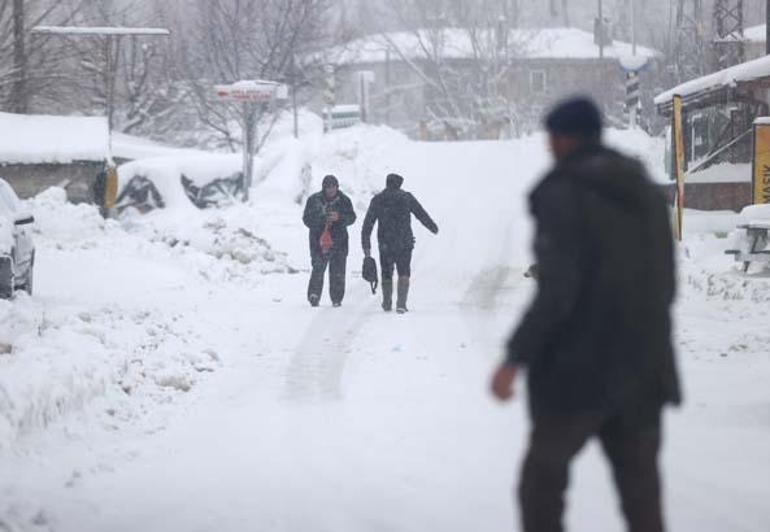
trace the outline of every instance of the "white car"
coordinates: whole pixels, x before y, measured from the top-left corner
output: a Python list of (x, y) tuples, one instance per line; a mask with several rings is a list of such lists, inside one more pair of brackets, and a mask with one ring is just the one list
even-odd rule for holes
[(15, 290), (20, 289), (32, 294), (35, 251), (32, 235), (32, 229), (34, 221), (32, 214), (24, 210), (20, 201), (11, 186), (0, 177), (0, 298), (7, 299), (11, 298)]

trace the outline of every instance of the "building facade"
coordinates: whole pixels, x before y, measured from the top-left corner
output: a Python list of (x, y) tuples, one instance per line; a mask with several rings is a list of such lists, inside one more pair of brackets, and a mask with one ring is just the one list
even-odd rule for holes
[[(626, 73), (621, 67), (620, 59), (635, 54), (630, 44), (616, 41), (599, 48), (591, 33), (572, 28), (514, 31), (500, 44), (500, 38), (471, 37), (466, 29), (446, 28), (439, 30), (423, 30), (372, 36), (355, 41), (329, 51), (328, 61), (333, 67), (333, 79), (328, 84), (334, 87), (334, 101), (338, 104), (356, 103), (366, 107), (365, 114), (368, 122), (387, 125), (401, 130), (413, 137), (429, 139), (502, 138), (527, 133), (537, 128), (543, 112), (560, 98), (578, 93), (591, 95), (602, 105), (610, 121), (623, 125), (626, 94)], [(646, 59), (648, 71), (657, 68), (657, 52), (638, 46), (635, 53)], [(646, 83), (642, 72), (641, 87), (650, 108), (653, 88)], [(318, 111), (327, 103), (319, 101), (315, 103)]]

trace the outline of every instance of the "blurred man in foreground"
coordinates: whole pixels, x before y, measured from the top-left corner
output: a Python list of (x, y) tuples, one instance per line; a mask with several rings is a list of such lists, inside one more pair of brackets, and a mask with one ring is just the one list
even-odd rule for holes
[(536, 222), (537, 295), (507, 345), (506, 357), (492, 379), (492, 393), (502, 401), (513, 396), (515, 378), (520, 368), (526, 368), (532, 429), (518, 491), (524, 532), (561, 532), (570, 462), (590, 438), (597, 436), (610, 463), (630, 532), (662, 532), (664, 528), (657, 458), (661, 440), (661, 414), (664, 404), (681, 402), (670, 331), (670, 308), (675, 290), (672, 234), (665, 200), (639, 163), (601, 145), (601, 115), (592, 101), (579, 97), (559, 104), (544, 120), (556, 164), (530, 195), (530, 207)]

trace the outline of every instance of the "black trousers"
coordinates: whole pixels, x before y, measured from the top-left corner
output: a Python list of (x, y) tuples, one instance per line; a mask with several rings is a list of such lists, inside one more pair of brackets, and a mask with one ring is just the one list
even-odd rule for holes
[(308, 287), (308, 299), (311, 294), (316, 294), (320, 299), (323, 289), (325, 272), (328, 264), (329, 270), (329, 291), (331, 299), (333, 303), (341, 303), (344, 297), (345, 287), (347, 250), (335, 250), (333, 247), (330, 252), (325, 254), (320, 252), (311, 254), (312, 271)]
[(661, 438), (660, 405), (643, 408), (635, 408), (609, 415), (600, 413), (560, 414), (545, 413), (533, 414), (533, 425), (529, 449), (524, 463), (519, 491), (523, 532), (563, 532), (564, 493), (568, 484), (568, 470), (571, 460), (591, 437), (597, 436), (612, 467), (614, 479), (629, 532), (663, 532), (664, 528), (662, 515), (659, 473), (657, 459)]
[(400, 277), (409, 277), (411, 274), (412, 249), (390, 250), (381, 245), (380, 250), (380, 260), (381, 274), (383, 279), (391, 279), (395, 268)]

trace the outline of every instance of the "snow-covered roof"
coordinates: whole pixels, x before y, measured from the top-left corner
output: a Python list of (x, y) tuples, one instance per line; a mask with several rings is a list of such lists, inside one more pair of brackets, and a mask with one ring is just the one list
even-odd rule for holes
[[(389, 51), (391, 60), (396, 60), (402, 55), (409, 59), (425, 58), (427, 54), (452, 59), (475, 58), (474, 48), (469, 31), (462, 28), (444, 28), (436, 30), (405, 31), (371, 35), (331, 49), (328, 54), (331, 61), (337, 64), (370, 63), (384, 62)], [(519, 57), (551, 59), (584, 59), (599, 58), (600, 51), (592, 33), (575, 28), (551, 28), (547, 29), (521, 29), (511, 30), (508, 40), (512, 53)], [(604, 57), (616, 59), (632, 55), (632, 44), (615, 40), (612, 44), (604, 47)], [(476, 42), (487, 43), (487, 47), (493, 47), (495, 42), (494, 30), (481, 31)], [(659, 55), (658, 51), (637, 45), (636, 55), (651, 58)]]
[(748, 42), (761, 43), (766, 42), (766, 24), (761, 24), (744, 29), (744, 41)]
[(686, 82), (660, 94), (654, 100), (655, 104), (662, 105), (672, 100), (674, 95), (679, 95), (683, 97), (691, 96), (698, 93), (705, 92), (722, 88), (735, 86), (739, 83), (751, 81), (756, 79), (770, 76), (770, 56), (766, 56), (727, 68), (717, 72)]
[(170, 35), (170, 30), (163, 28), (129, 27), (91, 27), (69, 26), (36, 26), (33, 30), (34, 33), (65, 35), (154, 35), (165, 36)]
[(108, 129), (106, 117), (80, 117), (33, 115), (23, 115), (0, 112), (0, 164), (20, 164), (69, 163), (75, 161), (103, 161), (108, 157)]

